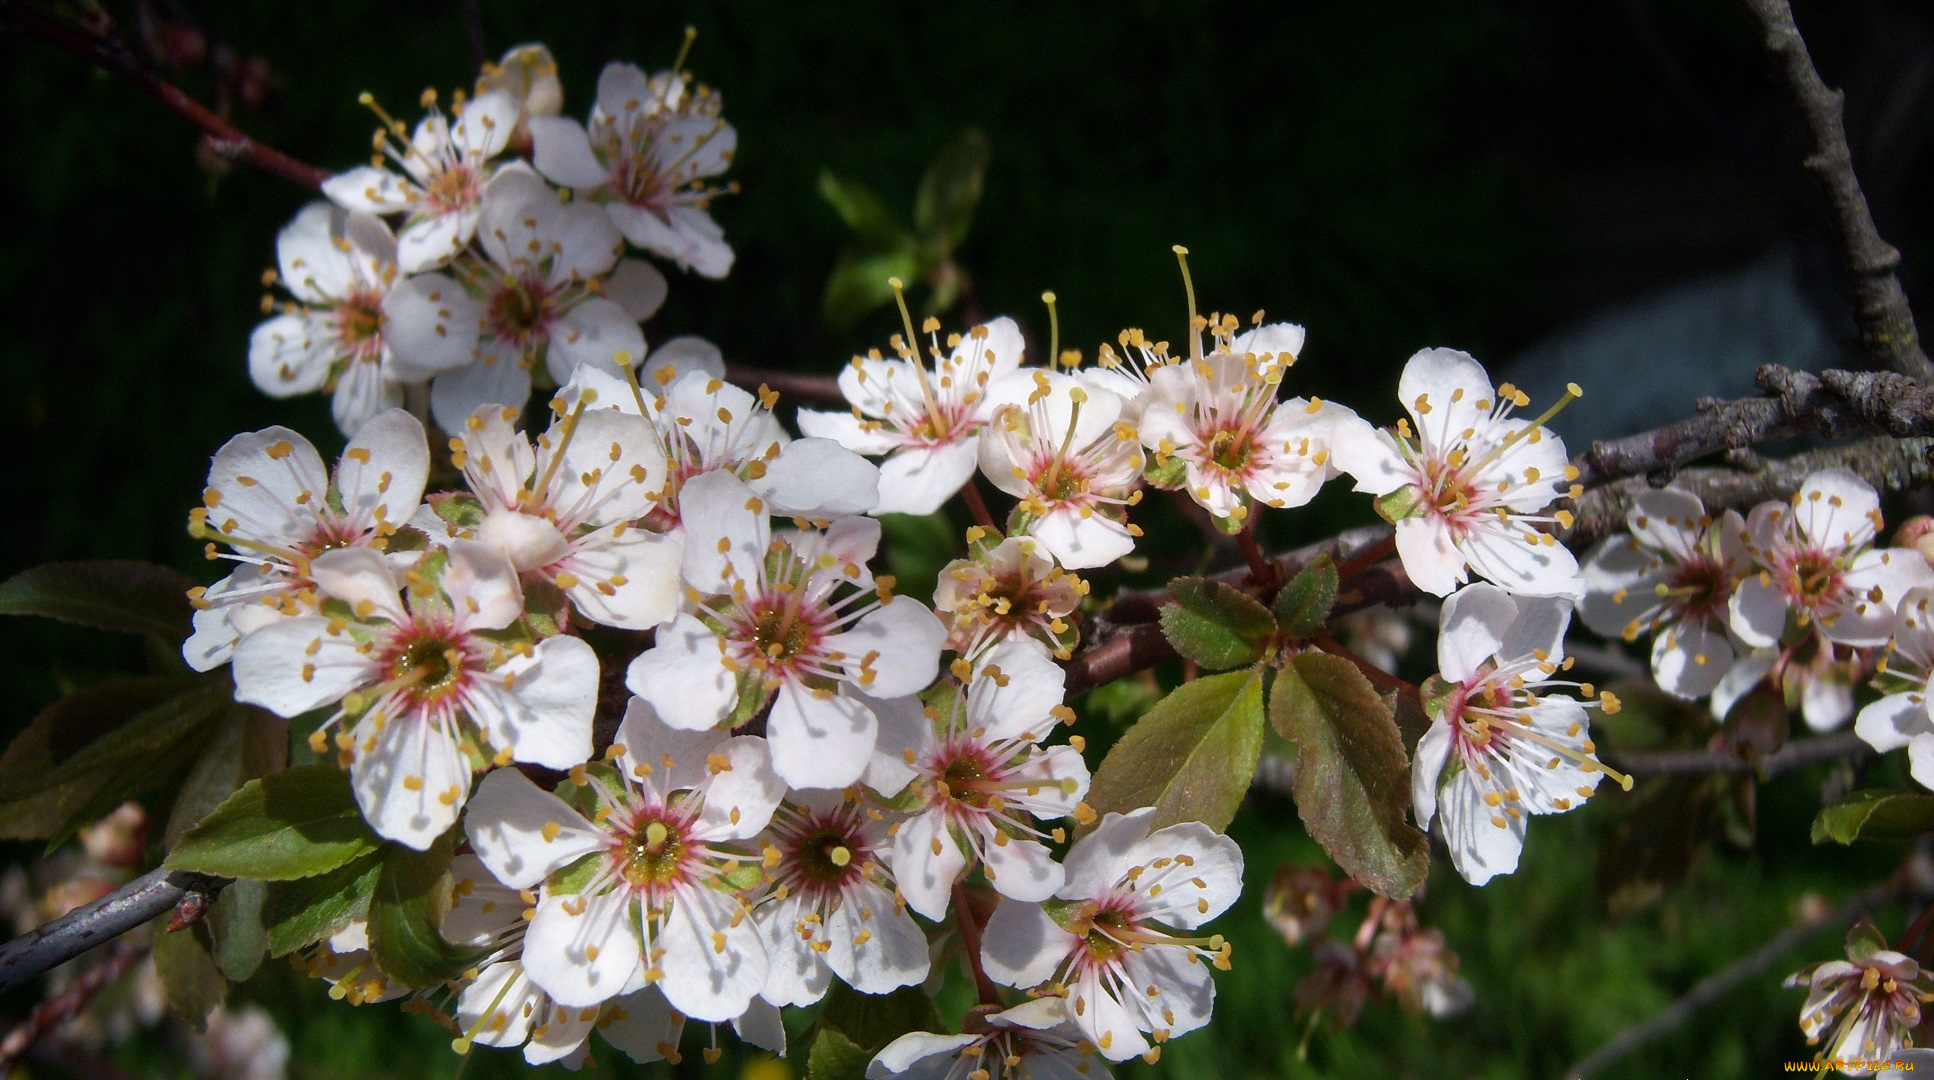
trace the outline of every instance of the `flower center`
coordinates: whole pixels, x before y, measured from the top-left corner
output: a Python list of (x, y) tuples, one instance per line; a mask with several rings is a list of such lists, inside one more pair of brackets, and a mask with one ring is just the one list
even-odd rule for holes
[(782, 662), (797, 656), (810, 648), (814, 636), (810, 625), (796, 610), (783, 605), (759, 614), (753, 624), (751, 638), (756, 649), (771, 661)]
[(686, 846), (681, 835), (664, 820), (650, 820), (624, 840), (618, 852), (621, 876), (634, 887), (662, 886), (670, 882), (681, 872)]
[(802, 838), (796, 853), (796, 863), (803, 878), (808, 884), (836, 888), (857, 872), (862, 847), (844, 830), (828, 824)]
[(432, 214), (446, 214), (469, 207), (480, 200), (481, 192), (476, 172), (470, 165), (459, 162), (450, 165), (438, 172), (425, 187), (425, 200)]
[(372, 290), (359, 288), (352, 291), (335, 306), (338, 339), (342, 351), (355, 360), (374, 360), (379, 357), (382, 344), (383, 317), (380, 297)]
[(1249, 441), (1236, 431), (1225, 429), (1215, 433), (1208, 442), (1208, 458), (1218, 467), (1231, 471), (1240, 471), (1245, 467), (1250, 449)]
[(488, 311), (489, 326), (499, 339), (526, 348), (546, 336), (554, 311), (554, 301), (546, 284), (533, 277), (507, 279), (494, 293)]
[(1786, 590), (1794, 601), (1809, 610), (1818, 609), (1841, 590), (1843, 567), (1826, 553), (1817, 549), (1809, 549), (1798, 554), (1791, 562), (1786, 575)]
[(405, 642), (390, 664), (390, 681), (407, 685), (412, 699), (419, 704), (438, 700), (460, 685), (465, 671), (465, 652), (454, 638), (444, 633), (422, 633)]
[(1718, 561), (1708, 556), (1701, 555), (1674, 567), (1668, 576), (1665, 591), (1660, 594), (1667, 597), (1668, 606), (1684, 617), (1707, 619), (1723, 613), (1732, 590), (1732, 578)]

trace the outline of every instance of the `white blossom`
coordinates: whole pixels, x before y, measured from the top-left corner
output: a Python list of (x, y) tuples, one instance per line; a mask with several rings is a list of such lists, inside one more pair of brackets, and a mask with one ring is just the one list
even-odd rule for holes
[(765, 827), (785, 788), (771, 770), (766, 743), (757, 737), (667, 728), (642, 700), (631, 701), (608, 760), (574, 774), (573, 797), (591, 816), (512, 769), (486, 776), (464, 822), (471, 846), (498, 880), (513, 888), (538, 890), (521, 960), (529, 979), (559, 1005), (584, 1009), (655, 986), (672, 1008), (691, 1018), (722, 1023), (744, 1015), (766, 982), (768, 967), (763, 941), (732, 872), (758, 860), (742, 846)]
[(1064, 882), (1062, 870), (1043, 841), (1064, 839), (1061, 828), (1045, 829), (1040, 823), (1077, 815), (1092, 821), (1092, 812), (1082, 803), (1091, 777), (1076, 745), (1040, 746), (1056, 725), (1074, 716), (1063, 704), (1065, 673), (1040, 650), (1026, 643), (1012, 642), (992, 648), (969, 674), (969, 685), (938, 706), (910, 698), (881, 704), (882, 727), (866, 783), (889, 797), (912, 787), (899, 801), (912, 803), (912, 815), (894, 826), (892, 865), (902, 894), (912, 909), (936, 921), (946, 916), (955, 882), (977, 863), (984, 868), (990, 885), (1012, 900), (1045, 901)]
[(312, 560), (309, 573), (323, 602), (321, 613), (281, 619), (247, 634), (235, 648), (236, 698), (290, 718), (329, 705), (334, 709), (310, 740), (320, 754), (331, 728), (359, 805), (377, 834), (423, 851), (455, 823), (469, 795), (473, 768), (518, 761), (564, 770), (590, 757), (591, 720), (597, 697), (599, 662), (589, 645), (570, 635), (508, 645), (500, 632), (521, 618), (524, 600), (515, 570), (500, 550), (478, 541), (458, 540), (420, 560), (407, 579), (374, 550), (354, 548), (326, 552)]
[(938, 339), (938, 320), (927, 319), (928, 360), (918, 356), (918, 343), (896, 335), (892, 343), (898, 358), (885, 360), (876, 349), (866, 357), (855, 357), (839, 377), (840, 390), (851, 405), (851, 414), (800, 410), (798, 422), (803, 434), (830, 439), (861, 455), (885, 455), (880, 471), (876, 513), (932, 514), (971, 480), (977, 465), (981, 437), (997, 403), (989, 396), (989, 385), (1021, 367), (1023, 340), (1014, 320), (1003, 317), (949, 337), (944, 355)]
[[(277, 236), (278, 279), (295, 299), (256, 327), (249, 342), (249, 370), (256, 387), (271, 397), (284, 398), (321, 391), (332, 393), (332, 412), (339, 428), (353, 437), (371, 416), (403, 403), (403, 383), (411, 380), (396, 366), (383, 305), (397, 278), (396, 241), (386, 223), (371, 214), (348, 212), (321, 201), (305, 206)], [(266, 310), (276, 309), (271, 299), (265, 299)]]
[[(1338, 470), (1333, 457), (1334, 431), (1356, 414), (1333, 403), (1296, 398), (1278, 401), (1279, 385), (1302, 343), (1302, 328), (1289, 323), (1264, 326), (1237, 338), (1233, 316), (1219, 322), (1211, 321), (1214, 349), (1207, 354), (1153, 368), (1140, 414), (1139, 437), (1155, 455), (1156, 474), (1179, 469), (1178, 476), (1157, 481), (1165, 486), (1179, 486), (1211, 514), (1235, 527), (1246, 521), (1255, 504), (1280, 508), (1306, 505)], [(1237, 344), (1277, 346), (1259, 353)]]
[(948, 629), (947, 647), (969, 661), (977, 660), (987, 650), (1006, 641), (1032, 642), (1062, 660), (1070, 658), (1076, 633), (1069, 619), (1089, 591), (1088, 583), (1058, 566), (1053, 559), (1040, 553), (1040, 542), (1031, 536), (1014, 536), (992, 540), (981, 526), (974, 526), (968, 531), (969, 557), (948, 563), (939, 574), (934, 597), (935, 611)]
[[(1934, 995), (1927, 987), (1926, 973), (1912, 957), (1883, 947), (1856, 956), (1850, 948), (1850, 960), (1812, 964), (1784, 981), (1787, 987), (1806, 986), (1809, 991), (1799, 1022), (1810, 1044), (1826, 1043), (1819, 1056), (1824, 1060), (1843, 1063), (1878, 1062), (1914, 1045), (1913, 1030), (1921, 1021), (1921, 1003)], [(1873, 1075), (1873, 1071), (1844, 1064), (1838, 1070), (1848, 1076)]]
[[(484, 192), (496, 172), (493, 160), (507, 147), (518, 119), (519, 106), (508, 93), (493, 90), (464, 102), (453, 125), (431, 104), (428, 112), (405, 141), (403, 126), (379, 111), (384, 123), (380, 150), (402, 173), (376, 165), (358, 167), (324, 181), (323, 194), (347, 210), (379, 215), (402, 214), (406, 217), (397, 237), (397, 264), (406, 274), (444, 265), (466, 247), (478, 229)], [(374, 107), (373, 99), (365, 94), (364, 103)]]
[(1885, 696), (1861, 709), (1855, 724), (1855, 732), (1881, 754), (1906, 746), (1911, 774), (1922, 786), (1934, 788), (1934, 707), (1929, 704), (1929, 679), (1934, 676), (1934, 625), (1930, 625), (1930, 606), (1934, 606), (1934, 588), (1919, 587), (1902, 597), (1895, 615), (1893, 633), (1885, 656), (1879, 661), (1874, 683)]
[[(1584, 704), (1550, 691), (1574, 687), (1591, 696), (1591, 685), (1553, 681), (1572, 662), (1564, 656), (1563, 639), (1570, 617), (1570, 602), (1556, 598), (1515, 596), (1496, 586), (1479, 582), (1458, 591), (1443, 606), (1438, 650), (1443, 690), (1425, 703), (1434, 720), (1417, 746), (1413, 764), (1413, 811), (1421, 829), (1438, 817), (1456, 869), (1474, 886), (1517, 869), (1529, 815), (1565, 812), (1582, 803), (1610, 771), (1596, 759)], [(1615, 711), (1617, 698), (1606, 692), (1603, 706)]]
[(997, 488), (1016, 497), (1026, 518), (1026, 531), (1065, 568), (1081, 569), (1108, 565), (1129, 554), (1142, 530), (1126, 521), (1126, 510), (1140, 501), (1139, 484), (1143, 462), (1135, 426), (1121, 419), (1121, 398), (1108, 390), (1084, 387), (1073, 375), (1036, 370), (1027, 379), (1016, 374), (989, 386), (995, 416), (978, 443), (980, 469)]
[(1913, 587), (1934, 584), (1934, 570), (1913, 550), (1875, 549), (1872, 544), (1882, 522), (1877, 493), (1863, 479), (1845, 468), (1831, 468), (1810, 474), (1790, 503), (1768, 502), (1755, 507), (1747, 517), (1747, 545), (1760, 570), (1740, 582), (1730, 602), (1730, 625), (1741, 640), (1756, 648), (1788, 644), (1789, 623), (1803, 633), (1817, 633), (1824, 642), (1860, 647), (1884, 645), (1892, 628), (1894, 603)]
[(737, 148), (736, 130), (721, 118), (722, 105), (717, 95), (703, 88), (692, 90), (683, 72), (665, 71), (649, 78), (635, 65), (611, 63), (600, 73), (596, 102), (586, 125), (566, 117), (533, 117), (529, 123), (534, 142), (533, 162), (546, 177), (604, 208), (616, 226), (633, 245), (677, 262), (682, 267), (710, 278), (723, 278), (730, 270), (734, 254), (708, 212), (709, 203), (721, 190), (705, 182), (729, 168)]
[(762, 998), (777, 1006), (807, 1005), (822, 998), (833, 974), (864, 994), (881, 994), (925, 980), (929, 970), (928, 941), (895, 893), (893, 876), (885, 861), (889, 841), (881, 815), (852, 791), (795, 793), (775, 814), (765, 839), (764, 856), (769, 895), (753, 913), (762, 928), (771, 967)]
[(910, 598), (895, 596), (865, 568), (881, 538), (877, 520), (850, 517), (775, 537), (762, 500), (732, 474), (715, 470), (685, 483), (681, 509), (686, 533), (683, 576), (690, 590), (687, 610), (658, 632), (655, 645), (631, 662), (626, 684), (674, 727), (696, 730), (745, 721), (767, 699), (773, 703), (766, 723), (778, 774), (795, 788), (842, 788), (858, 780), (873, 750), (877, 721), (872, 707), (843, 689), (889, 698), (916, 693), (934, 680), (945, 631), (930, 610)]
[(653, 510), (667, 478), (666, 460), (655, 429), (646, 418), (611, 408), (591, 408), (599, 395), (573, 383), (555, 402), (551, 429), (533, 444), (514, 428), (518, 409), (492, 405), (479, 409), (452, 440), (453, 460), (463, 470), (481, 512), (469, 534), (502, 548), (519, 573), (555, 584), (587, 620), (628, 629), (648, 629), (670, 619), (678, 607), (679, 541), (636, 524)]
[(1750, 568), (1744, 520), (1736, 511), (1726, 510), (1715, 522), (1696, 496), (1676, 489), (1647, 490), (1636, 495), (1626, 518), (1629, 532), (1609, 536), (1588, 555), (1582, 570), (1584, 595), (1578, 611), (1588, 626), (1600, 635), (1634, 642), (1642, 632), (1652, 633), (1651, 664), (1657, 684), (1671, 694), (1688, 699), (1709, 695), (1731, 668), (1735, 653), (1727, 633), (1728, 606), (1737, 582)]
[(1356, 479), (1356, 490), (1378, 496), (1378, 511), (1395, 525), (1396, 548), (1408, 576), (1421, 590), (1446, 597), (1473, 572), (1513, 592), (1528, 595), (1577, 597), (1580, 592), (1576, 559), (1553, 535), (1534, 526), (1552, 522), (1569, 527), (1571, 513), (1540, 514), (1576, 477), (1560, 440), (1541, 424), (1581, 391), (1569, 386), (1566, 397), (1535, 422), (1511, 417), (1530, 400), (1508, 383), (1494, 392), (1484, 369), (1469, 354), (1449, 349), (1426, 349), (1412, 356), (1399, 379), (1399, 395), (1411, 417), (1393, 431), (1373, 429), (1362, 421), (1338, 423), (1334, 437), (1336, 466)]
[(1104, 1080), (1111, 1075), (1106, 1067), (1094, 1061), (1095, 1047), (1070, 1020), (1064, 1000), (1048, 996), (988, 1015), (981, 1031), (954, 1035), (909, 1031), (884, 1047), (867, 1066), (866, 1080)]
[(315, 557), (329, 550), (359, 547), (381, 550), (395, 531), (408, 523), (419, 507), (429, 468), (429, 451), (421, 424), (405, 411), (390, 410), (365, 423), (345, 449), (332, 477), (311, 443), (297, 432), (277, 426), (233, 437), (213, 456), (203, 507), (191, 512), (191, 531), (231, 548), (225, 558), (242, 564), (236, 571), (210, 587), (189, 592), (195, 611), (193, 633), (183, 645), (183, 656), (193, 669), (206, 672), (228, 661), (238, 636), (280, 617), (312, 611), (315, 603), (308, 567)]
[(431, 413), (445, 430), (458, 431), (471, 413), (485, 404), (521, 406), (531, 395), (533, 368), (542, 363), (553, 385), (566, 385), (583, 364), (616, 371), (644, 359), (646, 344), (638, 324), (662, 305), (667, 289), (661, 273), (642, 260), (622, 258), (623, 241), (604, 214), (586, 203), (559, 204), (555, 193), (527, 167), (503, 169), (485, 193), (475, 255), (465, 254), (443, 271), (415, 274), (393, 288), (384, 304), (398, 369), (408, 382), (431, 381)]
[(1107, 813), (1093, 832), (1075, 843), (1066, 856), (1066, 878), (1052, 906), (1010, 900), (1001, 904), (985, 926), (982, 956), (987, 975), (999, 983), (1024, 988), (1042, 985), (1065, 999), (1072, 1024), (1110, 1061), (1159, 1052), (1151, 1047), (1207, 1024), (1216, 994), (1210, 968), (1228, 969), (1230, 948), (1220, 935), (1205, 937), (1190, 933), (1226, 910), (1240, 894), (1243, 857), (1235, 842), (1193, 821), (1152, 831), (1155, 811), (1151, 806), (1126, 815)]

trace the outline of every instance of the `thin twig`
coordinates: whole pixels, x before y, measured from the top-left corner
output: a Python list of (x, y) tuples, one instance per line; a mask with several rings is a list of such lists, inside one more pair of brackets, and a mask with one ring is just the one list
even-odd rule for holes
[(1827, 926), (1846, 926), (1861, 914), (1910, 892), (1915, 877), (1911, 863), (1893, 875), (1825, 913), (1803, 919), (1752, 952), (1697, 983), (1667, 1009), (1627, 1028), (1563, 1074), (1564, 1080), (1585, 1080), (1641, 1047), (1681, 1027), (1704, 1008), (1719, 1001), (1737, 987), (1760, 976), (1793, 949), (1807, 942)]
[(1865, 352), (1882, 366), (1923, 382), (1934, 377), (1934, 370), (1922, 348), (1908, 301), (1897, 278), (1900, 254), (1879, 235), (1855, 173), (1843, 125), (1843, 93), (1826, 86), (1811, 59), (1787, 0), (1742, 0), (1746, 9), (1754, 18), (1802, 114), (1814, 146), (1804, 163), (1825, 196), (1847, 276), (1847, 288)]
[(54, 967), (178, 907), (184, 900), (207, 899), (227, 884), (224, 879), (157, 868), (112, 893), (48, 923), (27, 934), (0, 945), (0, 991)]
[(58, 1027), (82, 1013), (100, 991), (132, 970), (149, 953), (147, 948), (124, 941), (117, 943), (106, 958), (80, 974), (73, 983), (40, 1004), (0, 1042), (0, 1075), (10, 1075), (13, 1068), (41, 1039)]
[(1722, 773), (1755, 773), (1768, 778), (1815, 764), (1873, 754), (1871, 747), (1851, 731), (1794, 740), (1762, 759), (1753, 760), (1725, 750), (1605, 751), (1606, 762), (1637, 777), (1704, 775)]
[(142, 63), (119, 37), (89, 29), (77, 29), (29, 10), (16, 0), (0, 0), (0, 27), (7, 27), (44, 41), (127, 80), (203, 130), (209, 147), (222, 157), (257, 167), (315, 191), (331, 174), (253, 139)]
[(998, 1007), (1004, 1004), (998, 988), (984, 969), (981, 952), (982, 942), (981, 927), (976, 923), (970, 898), (964, 883), (956, 882), (952, 890), (953, 912), (957, 926), (961, 934), (963, 949), (972, 972), (981, 1004)]
[(765, 386), (786, 398), (815, 405), (832, 406), (844, 409), (850, 407), (834, 376), (784, 371), (729, 363), (726, 367), (726, 380), (749, 390)]

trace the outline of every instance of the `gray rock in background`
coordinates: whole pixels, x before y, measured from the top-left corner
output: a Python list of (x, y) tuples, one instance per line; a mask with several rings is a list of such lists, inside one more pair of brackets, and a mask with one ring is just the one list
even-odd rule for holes
[(1700, 396), (1737, 397), (1754, 393), (1753, 371), (1766, 362), (1813, 371), (1836, 364), (1843, 353), (1830, 321), (1804, 290), (1795, 245), (1783, 242), (1756, 261), (1739, 269), (1689, 282), (1608, 309), (1533, 344), (1494, 373), (1497, 380), (1514, 382), (1533, 399), (1524, 413), (1535, 416), (1559, 397), (1567, 382), (1577, 382), (1586, 394), (1550, 424), (1575, 454), (1593, 440), (1623, 436), (1690, 416)]

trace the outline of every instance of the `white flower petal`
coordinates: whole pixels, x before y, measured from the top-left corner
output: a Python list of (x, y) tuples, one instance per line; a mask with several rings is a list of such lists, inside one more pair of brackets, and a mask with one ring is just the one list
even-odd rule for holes
[(578, 121), (567, 117), (533, 117), (526, 119), (533, 142), (533, 164), (545, 177), (562, 186), (587, 191), (600, 187), (609, 179), (609, 172), (592, 151), (587, 131)]
[(872, 755), (878, 724), (872, 711), (854, 698), (832, 695), (822, 697), (799, 685), (788, 683), (780, 687), (768, 718), (768, 732), (775, 771), (786, 784), (796, 788), (819, 789), (843, 788), (858, 781)]
[(350, 769), (351, 786), (366, 820), (378, 835), (417, 850), (426, 850), (456, 822), (471, 788), (471, 767), (454, 734), (417, 713), (394, 716), (379, 728), (372, 715), (383, 708), (380, 702), (352, 731), (359, 749)]
[(516, 621), (523, 613), (523, 594), (516, 570), (502, 550), (494, 545), (478, 540), (454, 540), (447, 546), (448, 563), (440, 582), (442, 590), (451, 602), (455, 625), (459, 630), (501, 629)]
[(384, 169), (370, 166), (359, 166), (325, 180), (322, 186), (323, 193), (338, 205), (348, 210), (380, 215), (402, 212), (414, 206), (414, 199), (399, 176)]
[(666, 950), (660, 965), (666, 974), (659, 984), (671, 1006), (696, 1021), (728, 1022), (744, 1013), (767, 980), (768, 968), (766, 954), (755, 919), (740, 917), (740, 902), (713, 889), (687, 886), (678, 890), (657, 942)]
[[(631, 320), (642, 323), (656, 314), (668, 297), (669, 285), (662, 272), (646, 260), (628, 257), (620, 260), (604, 284), (603, 291), (605, 296), (619, 305)], [(603, 216), (609, 227), (609, 214)]]
[(360, 427), (336, 466), (336, 484), (346, 513), (355, 522), (399, 528), (408, 522), (421, 503), (430, 463), (427, 441), (421, 422), (404, 410), (391, 410), (372, 417)]
[(1039, 904), (1009, 900), (998, 906), (983, 929), (981, 959), (987, 975), (996, 982), (1018, 988), (1030, 988), (1052, 979), (1061, 963), (1078, 939), (1058, 925)]
[(621, 889), (599, 895), (546, 895), (540, 899), (525, 938), (523, 960), (528, 975), (559, 1004), (576, 1008), (595, 1006), (618, 995), (637, 977), (643, 966), (640, 946), (631, 909), (635, 901), (631, 891)]
[(499, 356), (488, 352), (476, 362), (438, 374), (431, 386), (431, 414), (436, 423), (447, 431), (464, 432), (466, 419), (485, 406), (508, 407), (520, 411), (532, 392), (530, 372), (514, 359)]
[(582, 300), (559, 318), (552, 329), (547, 354), (547, 365), (553, 380), (561, 384), (569, 381), (581, 365), (593, 365), (617, 372), (621, 356), (634, 366), (646, 353), (646, 345), (637, 321), (614, 301), (601, 297), (590, 297)]
[(978, 435), (932, 447), (909, 447), (892, 454), (880, 466), (879, 499), (874, 514), (897, 513), (922, 515), (934, 513), (972, 478), (977, 467)]
[(1909, 745), (1917, 736), (1934, 735), (1934, 724), (1930, 722), (1924, 688), (1918, 692), (1889, 694), (1859, 710), (1855, 726), (1855, 733), (1878, 752), (1884, 753)]
[(408, 620), (399, 596), (401, 582), (397, 573), (381, 553), (366, 547), (328, 550), (311, 561), (308, 573), (321, 593), (349, 604), (360, 616), (375, 615), (399, 625)]
[(749, 487), (768, 502), (771, 513), (778, 516), (823, 517), (864, 514), (875, 510), (879, 499), (879, 469), (833, 439), (808, 436), (791, 442), (768, 465), (763, 475), (750, 481)]
[(283, 717), (293, 717), (339, 700), (346, 694), (378, 678), (374, 663), (361, 653), (349, 635), (329, 633), (330, 620), (319, 616), (302, 616), (273, 622), (243, 637), (234, 647), (233, 664), (237, 701), (261, 706)]
[(936, 921), (945, 919), (951, 900), (952, 887), (966, 865), (966, 856), (947, 829), (944, 812), (926, 811), (905, 820), (894, 837), (892, 860), (896, 881), (909, 906), (921, 915)]
[(704, 730), (715, 726), (730, 715), (738, 697), (737, 681), (727, 666), (719, 635), (690, 614), (680, 614), (669, 624), (658, 629), (655, 645), (635, 658), (627, 669), (626, 687), (652, 705), (668, 724), (687, 730)]

